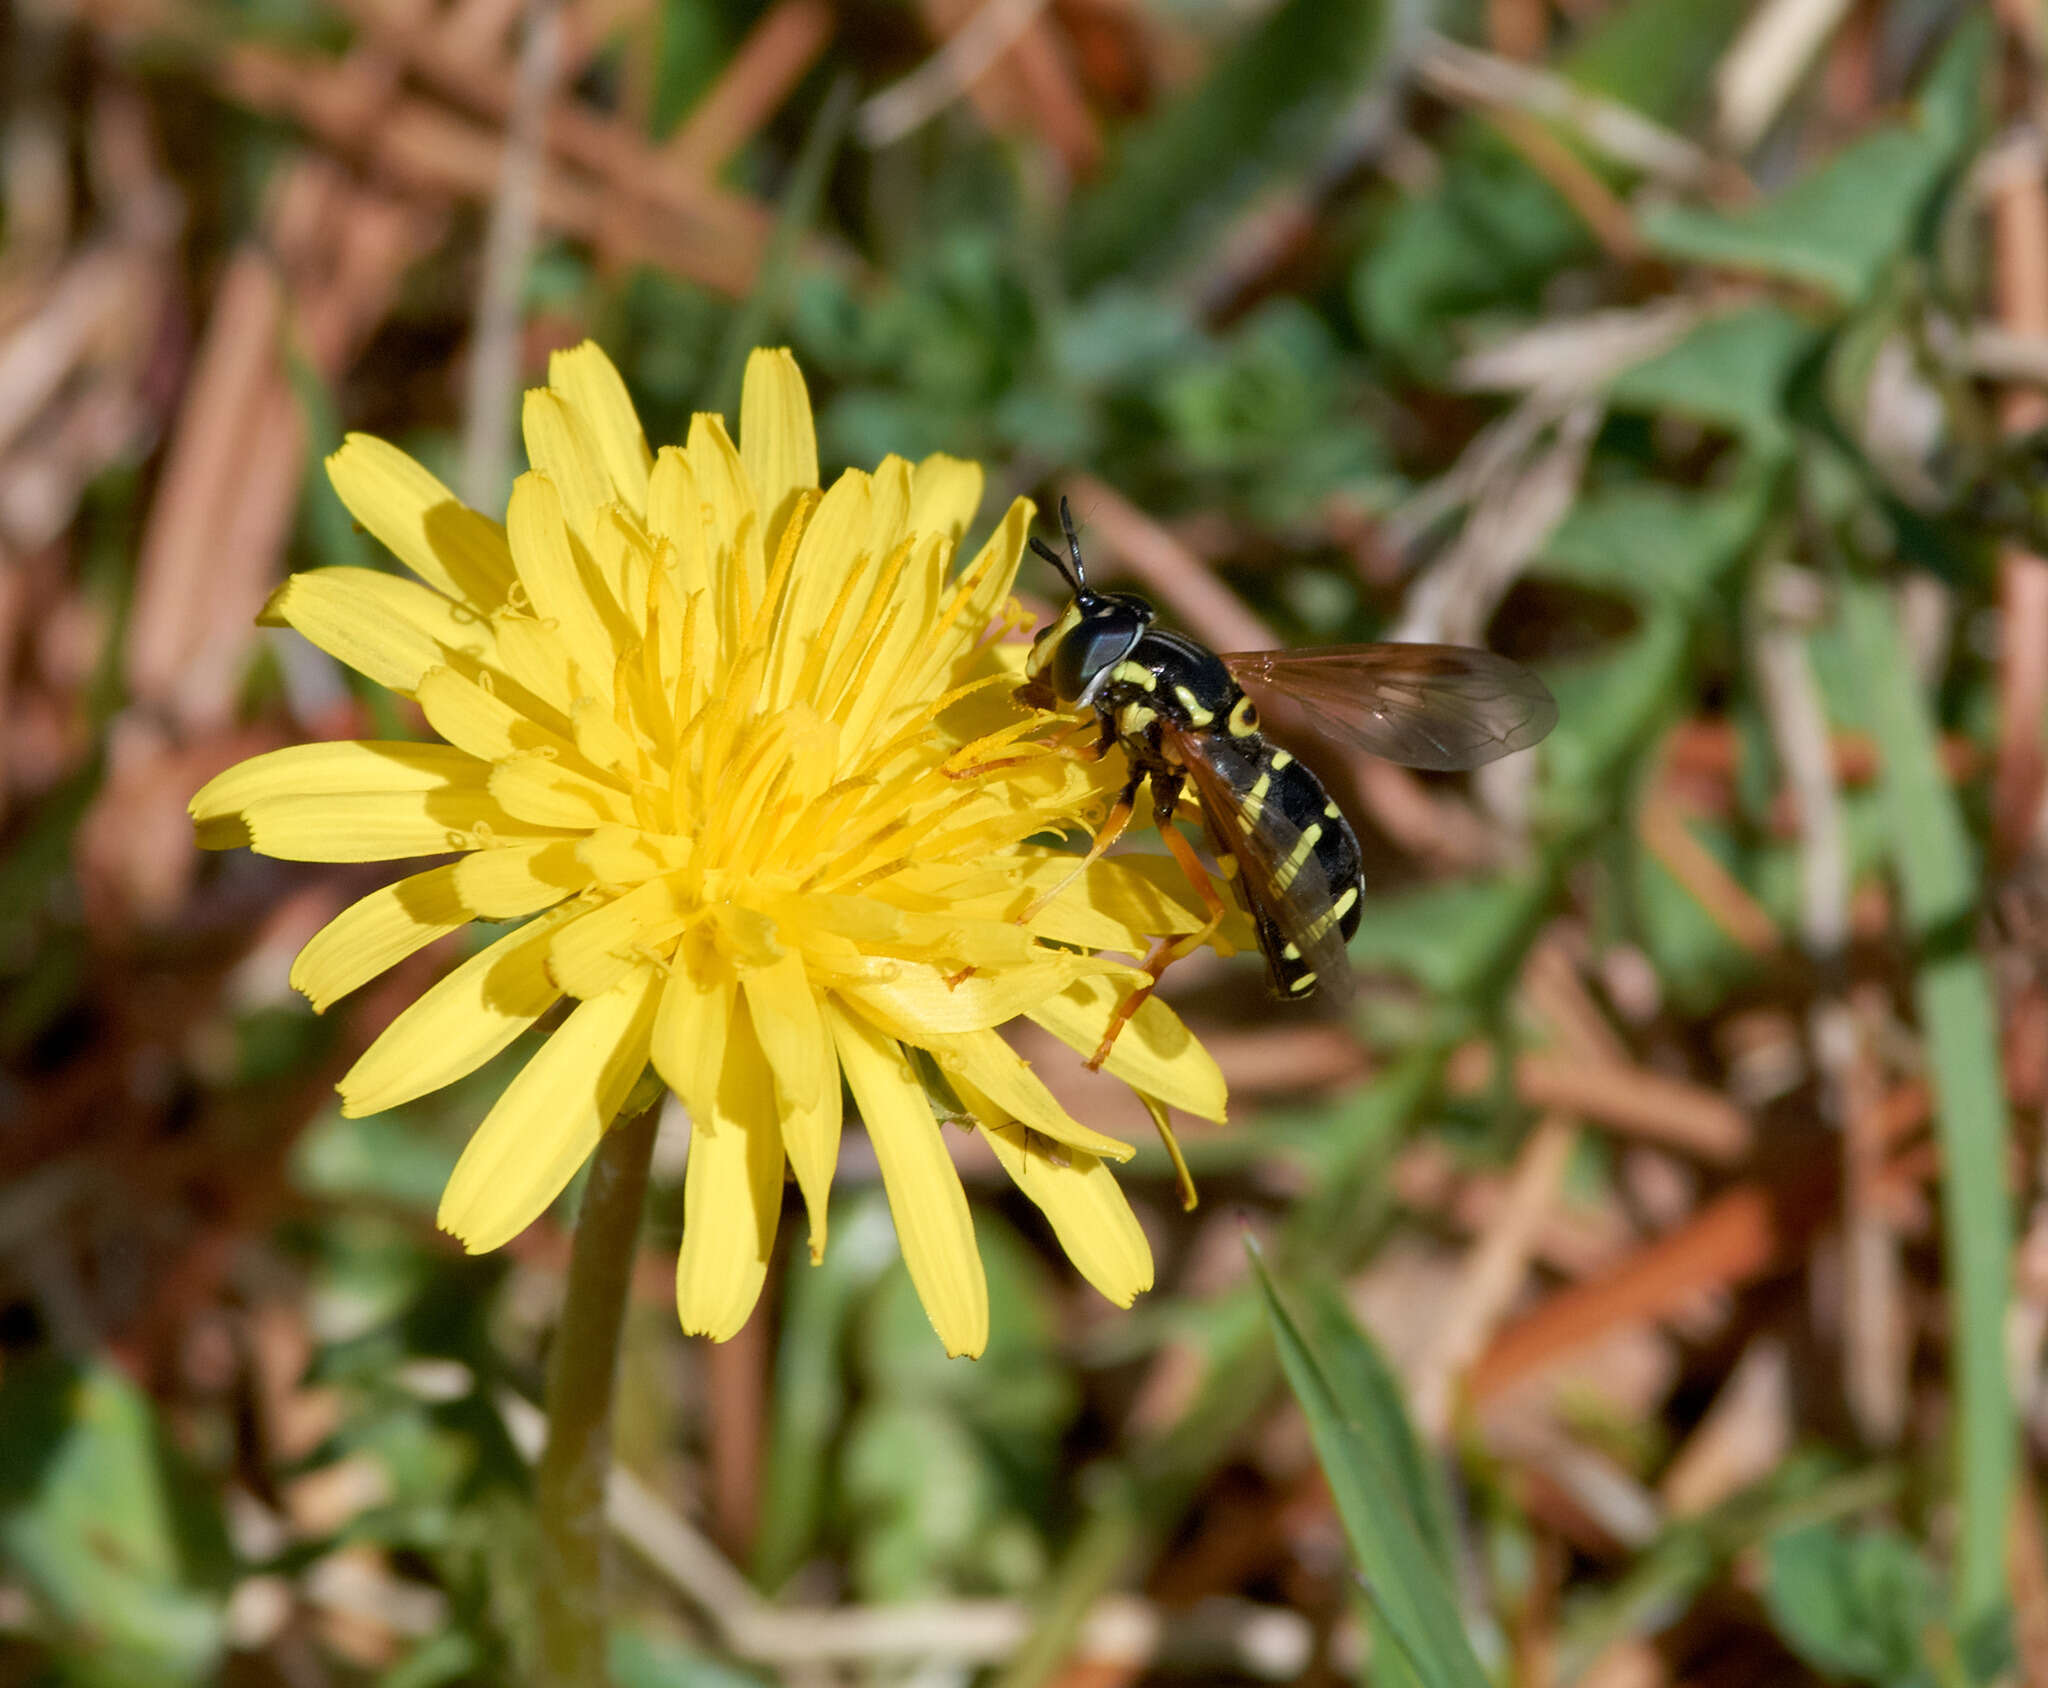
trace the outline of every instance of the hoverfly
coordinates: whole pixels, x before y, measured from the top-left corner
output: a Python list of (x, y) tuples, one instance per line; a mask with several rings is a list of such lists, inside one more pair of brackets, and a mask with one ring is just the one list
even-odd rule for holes
[[(1448, 645), (1388, 643), (1219, 655), (1187, 636), (1156, 626), (1154, 608), (1138, 595), (1090, 588), (1071, 511), (1060, 501), (1067, 555), (1034, 536), (1031, 546), (1059, 572), (1074, 594), (1059, 617), (1035, 637), (1016, 697), (1027, 706), (1067, 712), (1093, 711), (1100, 731), (1094, 756), (1122, 746), (1130, 776), (1074, 874), (1102, 855), (1130, 824), (1141, 786), (1150, 781), (1154, 823), (1205, 905), (1207, 925), (1174, 941), (1158, 940), (1143, 965), (1151, 979), (1121, 1004), (1089, 1065), (1096, 1067), (1171, 962), (1199, 947), (1227, 910), (1201, 860), (1173, 823), (1183, 792), (1192, 784), (1219, 868), (1252, 922), (1276, 997), (1300, 1001), (1320, 990), (1343, 1000), (1352, 987), (1345, 945), (1359, 927), (1363, 887), (1361, 850), (1351, 826), (1310, 769), (1263, 736), (1255, 695), (1286, 695), (1307, 706), (1322, 734), (1399, 764), (1434, 770), (1471, 769), (1541, 741), (1557, 720), (1557, 704), (1540, 678), (1522, 665), (1484, 650)], [(1072, 876), (1040, 897), (1032, 912), (1056, 896)]]

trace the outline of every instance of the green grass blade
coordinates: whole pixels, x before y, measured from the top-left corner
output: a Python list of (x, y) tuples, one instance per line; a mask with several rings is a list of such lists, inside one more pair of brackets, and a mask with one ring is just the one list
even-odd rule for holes
[(852, 74), (842, 72), (831, 84), (808, 129), (781, 200), (752, 291), (735, 310), (726, 328), (718, 364), (707, 389), (711, 408), (735, 420), (739, 411), (744, 372), (748, 355), (778, 329), (801, 240), (815, 221), (853, 108), (855, 85)]
[(1915, 956), (1915, 1003), (1927, 1046), (1943, 1172), (1941, 1194), (1956, 1403), (1958, 1522), (1954, 1587), (1957, 1626), (1966, 1635), (2005, 1605), (2005, 1538), (2015, 1470), (2016, 1433), (2002, 1346), (2012, 1231), (2005, 1182), (2006, 1112), (1992, 988), (1973, 941), (1979, 899), (1977, 873), (1956, 798), (1939, 768), (1934, 722), (1921, 695), (1890, 598), (1879, 583), (1846, 581), (1842, 615), (1859, 671), (1867, 678), (1869, 716), (1882, 753), (1884, 794), (1907, 933)]
[(1447, 1564), (1424, 1534), (1434, 1510), (1421, 1475), (1425, 1468), (1384, 1366), (1348, 1314), (1328, 1296), (1310, 1296), (1313, 1345), (1283, 1305), (1256, 1246), (1249, 1246), (1284, 1371), (1308, 1420), (1314, 1444), (1368, 1593), (1417, 1680), (1431, 1688), (1486, 1688), (1488, 1680), (1463, 1631)]

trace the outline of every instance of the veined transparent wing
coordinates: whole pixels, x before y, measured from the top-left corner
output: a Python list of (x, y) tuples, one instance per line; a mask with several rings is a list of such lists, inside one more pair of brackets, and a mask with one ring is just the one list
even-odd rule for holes
[(1247, 818), (1243, 801), (1263, 770), (1258, 756), (1222, 734), (1173, 732), (1174, 747), (1190, 774), (1216, 845), (1237, 861), (1237, 878), (1264, 943), (1294, 944), (1305, 967), (1315, 974), (1317, 988), (1339, 1004), (1350, 999), (1355, 988), (1333, 904), (1335, 894), (1313, 849), (1304, 847), (1303, 833), (1273, 804), (1265, 805), (1255, 818)]
[(1485, 650), (1455, 645), (1382, 643), (1303, 650), (1230, 653), (1222, 658), (1235, 680), (1262, 705), (1275, 694), (1305, 705), (1316, 731), (1402, 765), (1433, 770), (1470, 769), (1539, 742), (1557, 722), (1557, 704), (1542, 680), (1527, 667)]

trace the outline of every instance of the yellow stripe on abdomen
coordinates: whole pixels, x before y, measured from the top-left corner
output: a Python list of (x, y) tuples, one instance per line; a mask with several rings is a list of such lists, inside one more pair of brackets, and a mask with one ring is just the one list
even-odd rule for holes
[(1276, 868), (1275, 881), (1283, 891), (1290, 887), (1315, 849), (1323, 834), (1321, 823), (1312, 823), (1302, 834), (1288, 859)]

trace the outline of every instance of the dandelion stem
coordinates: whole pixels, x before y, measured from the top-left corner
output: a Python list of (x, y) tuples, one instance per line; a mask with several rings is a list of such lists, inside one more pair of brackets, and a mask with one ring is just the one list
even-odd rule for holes
[(602, 1139), (590, 1166), (576, 1229), (568, 1281), (549, 1362), (546, 1395), (548, 1438), (536, 1475), (536, 1503), (541, 1539), (537, 1602), (540, 1654), (539, 1682), (546, 1688), (600, 1688), (610, 1680), (606, 1664), (605, 1491), (610, 1463), (611, 1415), (619, 1346), (659, 1110), (650, 1108), (615, 1122)]

